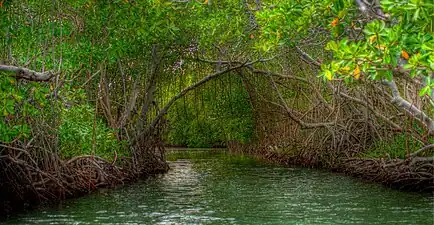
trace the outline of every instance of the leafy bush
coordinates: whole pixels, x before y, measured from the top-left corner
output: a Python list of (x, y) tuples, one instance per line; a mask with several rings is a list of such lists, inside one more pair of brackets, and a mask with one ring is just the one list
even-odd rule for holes
[(170, 119), (170, 130), (166, 138), (168, 143), (172, 145), (194, 147), (211, 147), (219, 145), (222, 145), (222, 141), (224, 136), (222, 130), (217, 126), (215, 121), (204, 118), (198, 118), (194, 113), (192, 108), (187, 106), (187, 110), (183, 110), (183, 104), (177, 104), (173, 110), (181, 110), (185, 112), (181, 113), (175, 113), (171, 114)]
[[(236, 140), (243, 143), (249, 142), (252, 136), (253, 126), (252, 111), (246, 90), (240, 90), (239, 86), (241, 81), (234, 77), (230, 77), (231, 81), (227, 80), (221, 82), (231, 82), (232, 86), (230, 87), (225, 83), (226, 87), (211, 87), (201, 93), (196, 93), (197, 97), (185, 98), (185, 104), (181, 101), (177, 102), (170, 110), (168, 116), (170, 127), (166, 140), (168, 144), (181, 146), (194, 147), (215, 147), (224, 146), (227, 140)], [(215, 88), (220, 89), (219, 94), (214, 91)], [(197, 101), (200, 97), (201, 101)], [(193, 99), (196, 99), (196, 103)]]
[(85, 104), (81, 105), (76, 105), (69, 108), (63, 108), (61, 114), (62, 122), (59, 129), (61, 156), (67, 158), (84, 154), (93, 154), (93, 149), (95, 150), (94, 154), (108, 159), (113, 158), (114, 151), (122, 152), (123, 143), (118, 141), (115, 134), (116, 131), (107, 127), (106, 123), (101, 118), (95, 118), (95, 110), (89, 104)]
[(31, 122), (41, 115), (41, 111), (43, 108), (48, 106), (47, 94), (49, 93), (49, 89), (44, 86), (44, 84), (37, 83), (17, 84), (16, 79), (3, 75), (5, 76), (0, 77), (0, 141), (6, 143), (10, 142), (17, 139), (28, 139), (31, 133)]

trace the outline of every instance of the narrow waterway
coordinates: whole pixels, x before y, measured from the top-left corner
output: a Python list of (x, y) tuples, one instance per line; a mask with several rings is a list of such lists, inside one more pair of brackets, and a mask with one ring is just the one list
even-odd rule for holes
[(55, 208), (43, 209), (25, 214), (9, 220), (6, 224), (382, 224), (425, 224), (430, 225), (434, 224), (434, 208), (433, 197), (425, 194), (402, 192), (386, 188), (381, 185), (368, 183), (324, 171), (310, 169), (288, 168), (258, 163), (248, 158), (231, 156), (223, 152), (208, 151), (174, 152), (169, 156), (171, 169), (167, 174), (145, 181), (113, 190), (107, 190), (81, 198), (67, 201)]

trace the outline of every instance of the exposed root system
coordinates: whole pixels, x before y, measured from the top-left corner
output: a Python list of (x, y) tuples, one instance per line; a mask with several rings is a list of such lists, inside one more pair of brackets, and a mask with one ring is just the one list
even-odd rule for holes
[(406, 160), (394, 159), (396, 160), (372, 159), (364, 159), (356, 158), (344, 160), (341, 166), (341, 171), (342, 171), (353, 176), (376, 182), (382, 183), (395, 188), (418, 191), (426, 191), (430, 192), (434, 191), (434, 158), (427, 158), (418, 157)]
[(415, 106), (413, 113), (396, 106), (393, 100), (400, 96), (400, 90), (394, 84), (384, 85), (373, 82), (365, 81), (350, 88), (341, 80), (327, 81), (319, 81), (316, 77), (319, 71), (319, 63), (299, 49), (289, 49), (285, 53), (289, 64), (281, 63), (282, 70), (253, 69), (242, 75), (252, 106), (255, 125), (255, 139), (248, 145), (229, 143), (229, 149), (233, 152), (251, 155), (274, 163), (307, 167), (323, 168), (344, 173), (371, 181), (382, 183), (395, 188), (419, 191), (434, 191), (434, 167), (432, 135), (430, 137), (430, 129), (423, 117), (414, 117), (414, 115), (423, 115), (415, 109), (424, 109), (433, 107), (416, 92), (421, 89), (420, 84), (407, 82), (398, 77), (394, 79), (405, 84), (404, 94)]
[[(80, 156), (65, 160), (60, 159), (57, 154), (30, 148), (26, 149), (8, 146), (8, 153), (0, 156), (0, 194), (0, 216), (6, 216), (10, 214), (41, 203), (46, 203), (59, 201), (68, 198), (82, 195), (93, 191), (101, 187), (113, 187), (134, 181), (141, 177), (146, 177), (154, 173), (163, 172), (168, 169), (167, 165), (163, 159), (155, 160), (150, 163), (142, 162), (141, 167), (134, 166), (132, 158), (121, 158), (111, 162), (97, 156), (87, 155)], [(152, 151), (162, 151), (165, 149), (157, 148)], [(162, 165), (154, 164), (158, 163)]]
[(281, 153), (275, 152), (256, 146), (250, 146), (237, 143), (229, 143), (229, 150), (236, 154), (247, 154), (268, 162), (288, 166), (298, 166), (329, 169), (336, 172), (341, 172), (351, 176), (374, 182), (381, 183), (393, 188), (413, 191), (426, 192), (434, 192), (434, 157), (410, 157), (406, 160), (398, 159), (380, 159), (358, 158), (342, 158), (333, 161), (336, 163), (324, 163), (324, 156), (315, 151), (301, 151), (296, 154)]

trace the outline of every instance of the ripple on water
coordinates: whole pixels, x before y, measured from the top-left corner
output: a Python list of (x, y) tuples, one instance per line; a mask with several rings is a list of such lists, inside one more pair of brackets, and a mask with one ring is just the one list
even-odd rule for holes
[(104, 193), (67, 201), (60, 208), (30, 213), (6, 222), (12, 224), (382, 224), (427, 224), (432, 225), (434, 209), (433, 197), (415, 193), (407, 193), (389, 189), (380, 185), (372, 184), (318, 170), (287, 168), (257, 164), (236, 164), (229, 156), (198, 160), (182, 160), (170, 163), (172, 169), (163, 176)]

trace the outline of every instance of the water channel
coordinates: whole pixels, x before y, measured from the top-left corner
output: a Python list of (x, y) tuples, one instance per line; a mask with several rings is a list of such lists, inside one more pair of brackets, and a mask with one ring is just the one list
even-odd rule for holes
[(246, 157), (233, 156), (221, 151), (183, 151), (172, 152), (169, 156), (171, 169), (167, 174), (112, 190), (106, 190), (80, 198), (66, 201), (53, 208), (44, 208), (18, 216), (7, 221), (6, 224), (382, 224), (425, 224), (434, 225), (434, 198), (428, 194), (412, 193), (393, 190), (378, 184), (368, 183), (352, 178), (316, 169), (289, 168), (261, 163)]

